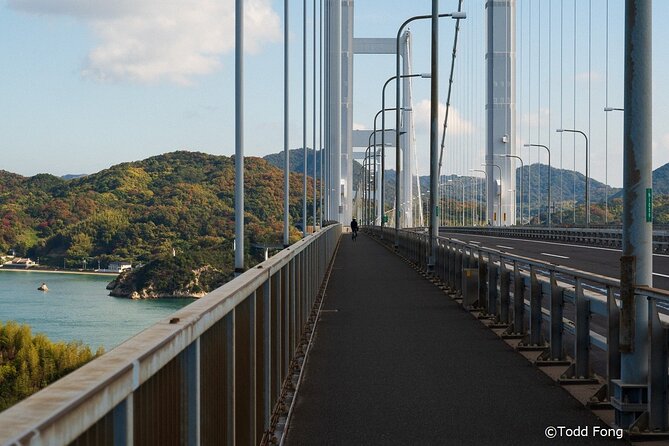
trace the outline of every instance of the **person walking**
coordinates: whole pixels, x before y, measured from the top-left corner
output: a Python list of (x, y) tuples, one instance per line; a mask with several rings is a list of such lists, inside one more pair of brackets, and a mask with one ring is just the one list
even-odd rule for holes
[(357, 237), (359, 226), (358, 228), (358, 224), (355, 218), (353, 218), (350, 224), (351, 229), (352, 233), (352, 240), (355, 241)]

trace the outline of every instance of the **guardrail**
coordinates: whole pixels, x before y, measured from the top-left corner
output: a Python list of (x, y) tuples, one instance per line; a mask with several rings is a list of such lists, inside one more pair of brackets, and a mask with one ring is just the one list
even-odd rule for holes
[[(668, 361), (667, 346), (669, 317), (658, 310), (658, 302), (668, 309), (669, 291), (637, 287), (634, 294), (648, 299), (650, 310), (650, 333), (649, 378), (647, 384), (631, 386), (620, 381), (621, 352), (619, 346), (620, 280), (469, 244), (440, 236), (437, 241), (437, 253), (432, 273), (444, 289), (469, 309), (479, 311), (483, 317), (492, 319), (493, 327), (505, 328), (503, 337), (521, 339), (518, 349), (541, 351), (537, 365), (566, 365), (560, 380), (563, 384), (600, 382), (593, 371), (592, 347), (601, 350), (605, 359), (603, 368), (604, 384), (592, 395), (589, 405), (596, 407), (615, 407), (617, 425), (627, 427), (630, 433), (653, 434), (669, 432), (668, 414), (669, 404), (667, 393), (668, 378), (667, 371)], [(423, 231), (400, 230), (398, 253), (427, 272), (429, 235)], [(395, 242), (394, 229), (385, 228), (381, 240), (392, 248)], [(381, 235), (380, 228), (364, 228), (377, 237)]]
[[(440, 227), (441, 232), (465, 233), (491, 236), (541, 240), (595, 245), (605, 247), (621, 249), (622, 245), (622, 229), (618, 228), (559, 228), (511, 226), (513, 227)], [(654, 229), (653, 234), (653, 250), (657, 253), (669, 253), (669, 230)]]
[(300, 343), (300, 336), (316, 299), (343, 228), (338, 224), (326, 228), (298, 242), (219, 288), (130, 339), (111, 351), (0, 414), (0, 445), (127, 444), (258, 444), (269, 425), (273, 408), (279, 399), (284, 380), (290, 376), (289, 363)]

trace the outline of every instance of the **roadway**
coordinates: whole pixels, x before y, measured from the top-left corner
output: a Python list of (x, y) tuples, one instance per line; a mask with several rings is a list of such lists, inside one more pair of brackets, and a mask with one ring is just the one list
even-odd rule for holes
[[(531, 258), (549, 263), (566, 266), (584, 271), (615, 278), (620, 278), (620, 262), (621, 250), (611, 248), (547, 241), (521, 239), (458, 233), (451, 233), (446, 230), (442, 229), (440, 233), (442, 237), (447, 237), (467, 243), (507, 253)], [(653, 254), (653, 287), (669, 290), (669, 255), (661, 254)]]

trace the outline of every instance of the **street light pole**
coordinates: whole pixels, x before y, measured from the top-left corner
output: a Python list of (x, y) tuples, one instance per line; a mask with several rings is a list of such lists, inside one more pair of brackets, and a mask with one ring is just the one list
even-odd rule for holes
[[(395, 200), (396, 204), (395, 209), (395, 226), (399, 225), (398, 221), (400, 214), (400, 198), (399, 177), (400, 155), (399, 149), (396, 147), (396, 183)], [(382, 184), (381, 190), (383, 195), (383, 182), (385, 171), (385, 112), (382, 115), (382, 127), (381, 142), (382, 146), (381, 150), (382, 164), (381, 174)], [(382, 110), (398, 110), (395, 108), (386, 109), (385, 104), (385, 93), (387, 85), (392, 81), (397, 79), (397, 74), (387, 79), (382, 88)], [(421, 73), (419, 74), (410, 74), (400, 75), (399, 78), (411, 78), (415, 77), (430, 78), (431, 74), (429, 73)], [(381, 233), (383, 238), (383, 217), (381, 224), (382, 229)], [(395, 129), (399, 129), (398, 125)], [(398, 106), (396, 102), (396, 108)]]
[(579, 130), (571, 129), (556, 129), (556, 132), (560, 133), (564, 132), (577, 133), (581, 134), (585, 138), (586, 156), (586, 160), (585, 179), (586, 177), (585, 186), (585, 194), (586, 216), (586, 227), (590, 227), (590, 222), (589, 187), (589, 144), (587, 135), (583, 132)]
[[(400, 210), (401, 206), (399, 205), (400, 201), (399, 173), (401, 155), (400, 154), (399, 147), (396, 147), (396, 181), (395, 200), (396, 204), (395, 209), (395, 226), (399, 227)], [(385, 157), (385, 112), (382, 116), (382, 163), (384, 163)], [(385, 91), (388, 84), (392, 81), (398, 79), (398, 74), (389, 78), (384, 84), (382, 90), (382, 110), (386, 110), (385, 105)], [(399, 79), (406, 78), (420, 77), (423, 78), (430, 78), (431, 74), (429, 73), (422, 73), (418, 74), (411, 74), (399, 75)], [(399, 101), (396, 101), (396, 107), (399, 107)], [(396, 125), (396, 129), (399, 129), (399, 125)], [(397, 110), (396, 108), (387, 110)], [(396, 85), (400, 85), (398, 81)]]
[[(396, 35), (396, 74), (395, 78), (396, 82), (396, 121), (395, 128), (400, 130), (400, 84), (399, 80), (400, 74), (400, 40), (402, 32), (407, 25), (416, 20), (433, 19), (433, 30), (435, 30), (434, 26), (437, 21), (433, 16), (440, 18), (445, 17), (450, 17), (453, 19), (466, 19), (466, 13), (462, 12), (458, 12), (443, 14), (438, 14), (438, 0), (433, 0), (432, 15), (422, 15), (410, 17), (401, 24)], [(395, 146), (397, 151), (396, 164), (396, 189), (400, 190), (400, 136), (397, 132)], [(396, 219), (395, 226), (395, 248), (399, 248), (399, 219)], [(432, 70), (430, 75), (434, 76), (433, 83), (438, 71)]]
[[(520, 161), (521, 165), (520, 198), (520, 224), (523, 224), (522, 218), (523, 220), (523, 211), (522, 213), (523, 205), (523, 188), (524, 168), (524, 164), (522, 158), (518, 156), (514, 155), (507, 154), (499, 155), (506, 158), (514, 158)], [(528, 222), (530, 217), (529, 212), (529, 198), (528, 201)], [(529, 188), (529, 182), (528, 185)]]
[(547, 151), (548, 155), (548, 162), (549, 166), (548, 173), (548, 192), (547, 223), (548, 227), (551, 227), (551, 154), (550, 150), (547, 146), (540, 144), (524, 144), (525, 147), (532, 147), (543, 148)]

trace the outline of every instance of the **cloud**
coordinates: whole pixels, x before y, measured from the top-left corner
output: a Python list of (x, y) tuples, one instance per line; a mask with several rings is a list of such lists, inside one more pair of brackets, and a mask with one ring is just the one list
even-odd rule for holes
[[(234, 0), (192, 0), (185, 2), (164, 0), (8, 0), (8, 6), (12, 9), (35, 15), (55, 15), (72, 17), (81, 21), (90, 27), (97, 39), (97, 44), (89, 53), (82, 69), (82, 76), (101, 81), (126, 81), (144, 83), (171, 82), (184, 85), (192, 83), (193, 77), (209, 74), (221, 68), (220, 56), (234, 50)], [(256, 54), (265, 43), (279, 41), (281, 37), (280, 18), (271, 7), (271, 0), (247, 0), (245, 7), (245, 50)]]
[[(447, 130), (447, 135), (457, 135), (470, 134), (474, 132), (474, 125), (465, 118), (464, 119), (456, 107), (450, 106)], [(430, 100), (424, 99), (413, 106), (416, 130), (422, 132), (429, 132), (430, 126)], [(441, 135), (446, 108), (445, 104), (440, 102), (438, 115), (439, 131)]]
[(363, 124), (358, 123), (354, 122), (352, 126), (352, 129), (355, 130), (363, 130), (368, 129), (366, 128), (368, 127)]
[(549, 108), (540, 108), (540, 116), (534, 111), (529, 113), (523, 113), (521, 117), (521, 124), (524, 128), (529, 125), (531, 128), (535, 128), (539, 126), (539, 116), (541, 120), (542, 125), (547, 125), (548, 121), (549, 113)]

